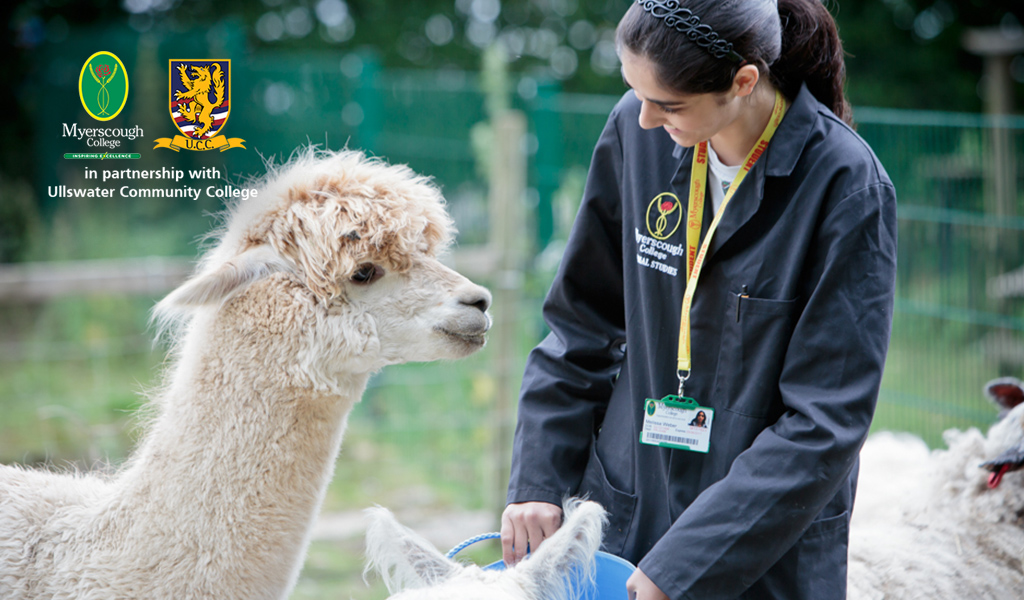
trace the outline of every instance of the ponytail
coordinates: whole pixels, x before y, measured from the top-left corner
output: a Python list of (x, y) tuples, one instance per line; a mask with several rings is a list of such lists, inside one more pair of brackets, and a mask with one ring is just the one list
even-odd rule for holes
[(788, 97), (793, 98), (799, 90), (801, 83), (805, 83), (812, 94), (838, 117), (852, 126), (852, 109), (844, 93), (846, 73), (843, 48), (834, 19), (820, 0), (778, 0), (778, 9), (782, 26), (782, 44), (780, 57), (769, 69), (770, 80)]
[[(806, 83), (810, 92), (844, 121), (852, 125), (852, 110), (844, 95), (845, 67), (842, 46), (835, 21), (820, 0), (776, 0), (748, 0), (663, 0), (666, 4), (692, 11), (704, 26), (732, 45), (732, 50), (748, 63), (755, 65), (787, 98), (794, 99), (802, 83)], [(729, 89), (741, 63), (727, 57), (716, 57), (707, 49), (652, 15), (634, 0), (616, 29), (616, 47), (646, 58), (654, 64), (659, 81), (664, 87), (687, 94), (720, 93)]]

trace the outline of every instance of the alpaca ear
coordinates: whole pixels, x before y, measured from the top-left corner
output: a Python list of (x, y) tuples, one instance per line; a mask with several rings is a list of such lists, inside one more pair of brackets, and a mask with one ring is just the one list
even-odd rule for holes
[(248, 250), (234, 257), (212, 271), (197, 274), (173, 291), (159, 303), (157, 309), (159, 313), (162, 307), (169, 309), (173, 306), (197, 306), (220, 303), (234, 293), (254, 281), (273, 272), (287, 270), (287, 263), (275, 252), (267, 246), (259, 246)]
[(601, 543), (603, 530), (607, 518), (605, 510), (595, 502), (570, 499), (563, 502), (565, 519), (562, 526), (525, 560), (514, 568), (525, 580), (533, 582), (538, 592), (538, 599), (562, 599), (570, 596), (569, 590), (579, 588), (572, 583), (587, 581), (593, 579), (594, 559)]
[(448, 579), (463, 570), (464, 566), (447, 558), (418, 534), (398, 523), (390, 511), (380, 507), (365, 510), (369, 522), (366, 537), (367, 566), (364, 571), (364, 577), (371, 571), (377, 571), (391, 594), (410, 588), (428, 587)]
[(157, 324), (157, 340), (176, 323), (184, 319), (189, 313), (188, 309), (192, 307), (221, 302), (240, 289), (259, 278), (271, 273), (290, 269), (287, 262), (267, 246), (260, 246), (245, 251), (215, 269), (195, 275), (169, 294), (154, 307), (151, 314), (151, 324)]

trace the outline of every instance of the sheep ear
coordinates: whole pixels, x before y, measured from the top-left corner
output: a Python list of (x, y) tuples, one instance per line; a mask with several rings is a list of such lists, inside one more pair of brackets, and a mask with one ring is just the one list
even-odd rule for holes
[(275, 252), (267, 246), (260, 246), (247, 250), (211, 271), (197, 274), (173, 291), (159, 303), (165, 306), (197, 306), (220, 303), (232, 294), (255, 280), (271, 273), (288, 269), (285, 261)]
[(985, 387), (985, 393), (988, 398), (1005, 412), (1010, 410), (1024, 402), (1024, 384), (1020, 380), (1013, 377), (1003, 377), (988, 382)]
[(565, 519), (562, 526), (524, 561), (514, 568), (537, 587), (539, 598), (556, 599), (571, 597), (570, 590), (579, 588), (572, 583), (591, 580), (593, 576), (594, 559), (601, 543), (603, 529), (607, 519), (605, 510), (596, 502), (571, 499), (563, 503)]
[(398, 523), (389, 510), (379, 507), (365, 510), (370, 522), (366, 533), (366, 546), (367, 564), (363, 576), (372, 571), (377, 571), (391, 594), (410, 588), (428, 587), (446, 580), (460, 572), (464, 567), (446, 557), (419, 535)]

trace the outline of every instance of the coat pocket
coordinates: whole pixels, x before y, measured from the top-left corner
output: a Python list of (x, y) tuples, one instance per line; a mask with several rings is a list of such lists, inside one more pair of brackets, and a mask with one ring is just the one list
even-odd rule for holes
[(849, 511), (839, 515), (816, 520), (789, 551), (759, 580), (740, 598), (755, 600), (773, 599), (784, 600), (846, 600)]
[(616, 488), (610, 483), (603, 464), (597, 454), (595, 441), (591, 446), (590, 456), (577, 495), (583, 496), (602, 505), (608, 513), (609, 519), (601, 549), (615, 555), (621, 555), (632, 527), (632, 522), (636, 506), (637, 497)]
[(785, 354), (789, 345), (796, 319), (798, 304), (796, 300), (775, 300), (735, 296), (735, 302), (727, 307), (721, 337), (714, 395), (716, 406), (746, 416), (764, 418), (779, 400), (779, 382)]
[(845, 512), (839, 515), (818, 520), (813, 523), (782, 561), (790, 561), (792, 580), (797, 588), (788, 598), (794, 598), (820, 600), (844, 600), (846, 596), (848, 543), (850, 512)]

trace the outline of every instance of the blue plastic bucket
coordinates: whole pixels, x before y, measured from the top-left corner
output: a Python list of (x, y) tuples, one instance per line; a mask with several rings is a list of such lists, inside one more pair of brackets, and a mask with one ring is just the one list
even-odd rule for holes
[[(570, 580), (576, 585), (586, 585), (585, 589), (574, 590), (573, 596), (581, 600), (628, 600), (626, 585), (628, 579), (636, 569), (634, 565), (622, 558), (599, 550), (595, 556), (595, 566), (593, 582), (580, 582), (578, 578)], [(460, 552), (471, 545), (486, 540), (500, 538), (500, 533), (493, 532), (483, 534), (467, 540), (450, 550), (447, 555), (450, 560)], [(486, 570), (502, 570), (506, 568), (504, 561), (500, 560), (482, 568)]]
[[(574, 596), (582, 600), (628, 600), (626, 582), (636, 569), (631, 563), (617, 556), (599, 551), (595, 557), (595, 577), (592, 584), (588, 582), (574, 582), (578, 585), (584, 585), (585, 589), (575, 590)], [(498, 561), (483, 568), (487, 570), (505, 570), (505, 565), (503, 561)]]

